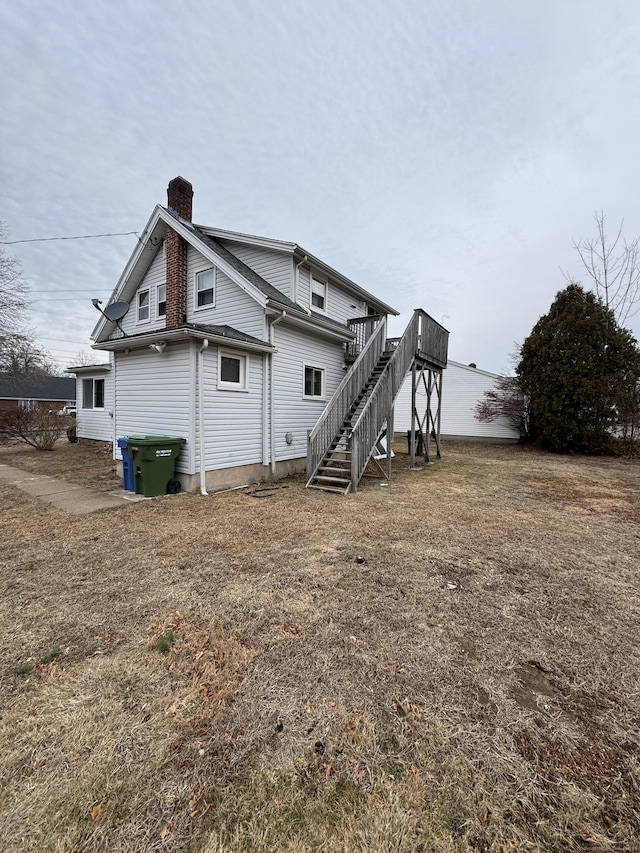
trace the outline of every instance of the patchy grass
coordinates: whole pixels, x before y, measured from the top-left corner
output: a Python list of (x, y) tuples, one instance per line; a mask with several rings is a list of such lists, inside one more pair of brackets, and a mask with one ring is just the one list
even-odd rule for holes
[(51, 452), (40, 452), (22, 443), (14, 441), (0, 445), (0, 463), (16, 467), (29, 472), (51, 476), (72, 481), (80, 485), (92, 487), (103, 490), (122, 488), (122, 481), (116, 472), (116, 464), (112, 457), (111, 450), (100, 448), (94, 445), (74, 444), (69, 443), (66, 438), (59, 438)]
[[(0, 602), (0, 824), (5, 849), (28, 851), (243, 853), (247, 851), (495, 851), (499, 853), (640, 850), (639, 590), (637, 556), (640, 551), (640, 466), (631, 460), (547, 456), (527, 448), (448, 444), (440, 464), (412, 473), (403, 454), (394, 459), (394, 480), (383, 489), (373, 480), (346, 498), (304, 490), (301, 479), (257, 502), (241, 492), (146, 501), (87, 516), (69, 516), (0, 483), (1, 597)], [(25, 662), (39, 661), (18, 678), (14, 672)]]

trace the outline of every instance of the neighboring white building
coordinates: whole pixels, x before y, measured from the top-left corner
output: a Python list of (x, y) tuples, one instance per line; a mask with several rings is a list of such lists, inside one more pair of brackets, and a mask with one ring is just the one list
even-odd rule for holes
[[(192, 224), (192, 185), (180, 177), (169, 183), (167, 208), (157, 205), (114, 291), (109, 306), (123, 302), (125, 314), (116, 322), (103, 317), (93, 331), (94, 348), (110, 353), (110, 365), (76, 369), (78, 385), (78, 436), (114, 442), (114, 458), (121, 456), (115, 439), (132, 434), (162, 434), (186, 439), (175, 469), (184, 489), (225, 487), (305, 469), (308, 435), (347, 374), (356, 354), (374, 342), (384, 350), (386, 315), (399, 313), (296, 244)], [(421, 311), (411, 331), (429, 327), (439, 370), (446, 365), (447, 331)]]
[[(441, 412), (441, 438), (502, 442), (519, 440), (519, 433), (503, 415), (488, 424), (475, 419), (476, 404), (483, 399), (485, 391), (494, 390), (498, 375), (463, 364), (449, 360), (444, 378)], [(408, 431), (411, 427), (411, 377), (408, 376), (396, 400), (395, 408), (394, 429), (396, 434)], [(417, 393), (418, 413), (422, 416), (425, 409), (426, 392), (423, 385), (419, 385)]]
[(115, 438), (114, 399), (114, 380), (111, 362), (106, 364), (72, 367), (67, 370), (76, 375), (76, 427), (77, 435), (89, 440), (113, 443)]

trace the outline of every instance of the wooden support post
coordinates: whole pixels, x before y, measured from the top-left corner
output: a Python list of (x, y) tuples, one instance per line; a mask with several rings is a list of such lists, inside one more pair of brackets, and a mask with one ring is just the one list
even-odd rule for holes
[(392, 404), (387, 420), (387, 448), (386, 471), (387, 480), (391, 480), (392, 445), (394, 432), (393, 429), (394, 413)]
[(357, 474), (358, 462), (358, 440), (352, 435), (349, 442), (351, 450), (351, 492), (357, 492), (358, 480)]
[(424, 436), (425, 458), (425, 463), (429, 465), (430, 461), (431, 422), (432, 418), (431, 411), (432, 381), (432, 372), (430, 367), (427, 372), (427, 378), (425, 383), (427, 400), (426, 401), (427, 406), (425, 418), (426, 420), (426, 432)]
[(439, 372), (438, 406), (437, 411), (436, 431), (437, 459), (441, 459), (441, 438), (440, 434), (441, 430), (441, 411), (442, 399), (443, 377), (443, 372), (441, 369)]
[(410, 441), (411, 463), (411, 468), (415, 468), (415, 450), (416, 448), (415, 441), (416, 401), (416, 362), (414, 357), (412, 365), (412, 381), (411, 404), (411, 424)]

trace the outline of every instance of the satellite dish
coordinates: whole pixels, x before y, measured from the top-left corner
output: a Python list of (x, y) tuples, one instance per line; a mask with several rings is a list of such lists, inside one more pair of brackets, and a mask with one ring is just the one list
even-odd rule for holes
[(126, 301), (116, 301), (106, 306), (102, 314), (109, 320), (116, 323), (126, 315), (130, 306)]

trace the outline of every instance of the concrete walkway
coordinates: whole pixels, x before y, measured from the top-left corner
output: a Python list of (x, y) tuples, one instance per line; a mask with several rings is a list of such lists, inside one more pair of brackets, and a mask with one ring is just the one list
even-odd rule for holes
[(16, 487), (28, 494), (69, 513), (79, 515), (103, 509), (123, 506), (125, 501), (133, 502), (148, 499), (143, 496), (122, 490), (105, 492), (80, 486), (64, 480), (48, 476), (35, 474), (4, 464), (0, 464), (0, 480)]

